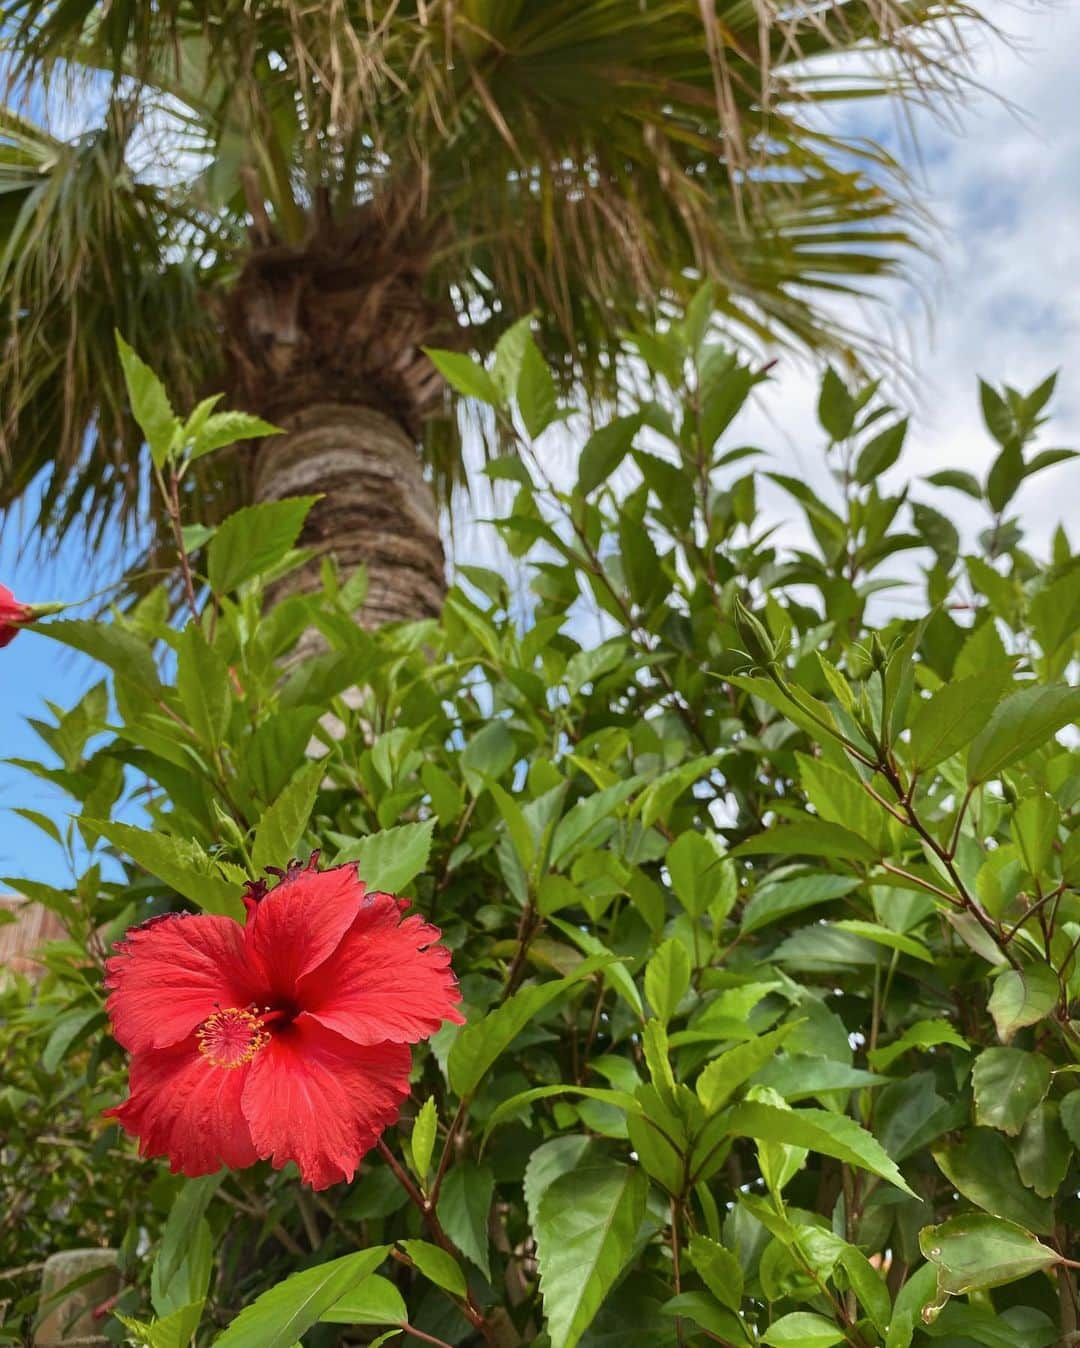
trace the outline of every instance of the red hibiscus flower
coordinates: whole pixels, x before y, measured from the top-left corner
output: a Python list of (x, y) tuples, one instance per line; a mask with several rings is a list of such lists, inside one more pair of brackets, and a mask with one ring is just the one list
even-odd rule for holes
[(0, 584), (0, 648), (4, 647), (12, 641), (23, 625), (33, 621), (36, 615), (31, 606), (17, 601), (6, 587)]
[(139, 1139), (141, 1155), (170, 1157), (172, 1171), (196, 1176), (269, 1158), (277, 1169), (294, 1160), (304, 1182), (317, 1189), (352, 1178), (359, 1161), (398, 1115), (401, 1101), (409, 1094), (410, 1045), (431, 1036), (445, 1020), (461, 1023), (458, 987), (439, 930), (417, 916), (401, 917), (407, 902), (384, 893), (367, 892), (352, 863), (319, 872), (315, 853), (306, 868), (294, 862), (270, 891), (264, 882), (248, 886), (246, 925), (215, 915), (169, 915), (131, 929), (106, 964), (107, 1008), (116, 1038), (131, 1053), (129, 1098), (108, 1113)]

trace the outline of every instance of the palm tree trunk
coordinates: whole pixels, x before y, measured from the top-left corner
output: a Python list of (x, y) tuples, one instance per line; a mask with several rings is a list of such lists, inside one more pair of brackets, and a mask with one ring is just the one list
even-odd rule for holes
[(264, 441), (256, 458), (254, 496), (259, 503), (295, 496), (323, 493), (308, 518), (301, 544), (316, 551), (311, 560), (289, 576), (276, 596), (317, 588), (322, 558), (331, 554), (345, 576), (363, 564), (369, 579), (367, 598), (358, 619), (366, 627), (438, 615), (445, 592), (444, 559), (434, 498), (423, 473), (415, 443), (397, 420), (370, 407), (321, 400), (277, 419), (285, 434)]

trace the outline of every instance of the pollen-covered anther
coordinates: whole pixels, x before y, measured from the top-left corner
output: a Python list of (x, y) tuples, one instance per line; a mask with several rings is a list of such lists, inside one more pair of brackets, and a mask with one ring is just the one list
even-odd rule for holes
[(270, 1035), (260, 1017), (252, 1011), (239, 1008), (229, 1008), (214, 1012), (196, 1031), (199, 1052), (214, 1066), (228, 1069), (237, 1068), (251, 1061), (269, 1041)]

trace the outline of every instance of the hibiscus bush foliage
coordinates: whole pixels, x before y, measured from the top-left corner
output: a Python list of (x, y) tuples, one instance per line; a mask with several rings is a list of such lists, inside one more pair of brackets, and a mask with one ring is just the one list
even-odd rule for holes
[[(1, 1289), (8, 1342), (32, 1332), (38, 1262), (53, 1249), (108, 1242), (118, 1249), (124, 1290), (100, 1312), (101, 1332), (115, 1342), (257, 1348), (385, 1343), (905, 1348), (913, 1344), (1038, 1348), (1076, 1335), (1080, 1167), (1080, 894), (1080, 758), (1075, 747), (1078, 566), (1061, 528), (1046, 559), (1026, 550), (1012, 505), (1022, 481), (1066, 456), (1038, 446), (1052, 380), (1028, 394), (985, 386), (986, 473), (944, 470), (900, 488), (905, 421), (876, 390), (825, 376), (816, 431), (834, 485), (821, 491), (740, 438), (740, 410), (762, 378), (710, 340), (705, 296), (682, 323), (636, 339), (636, 393), (590, 435), (566, 412), (525, 324), (511, 330), (487, 369), (458, 354), (433, 353), (451, 385), (485, 404), (510, 452), (487, 468), (506, 504), (497, 526), (528, 587), (494, 570), (463, 565), (440, 620), (367, 632), (355, 622), (365, 581), (325, 566), (318, 594), (286, 592), (308, 499), (250, 507), (211, 532), (184, 520), (195, 612), (174, 618), (175, 578), (104, 622), (58, 619), (36, 629), (99, 660), (103, 679), (71, 710), (52, 706), (39, 725), (48, 761), (24, 765), (72, 796), (70, 820), (37, 819), (74, 868), (67, 890), (13, 877), (9, 884), (58, 912), (67, 928), (34, 992), (15, 980), (3, 995)], [(318, 849), (324, 865), (353, 862), (366, 885), (408, 897), (452, 951), (466, 1018), (412, 1049), (411, 1096), (351, 1182), (314, 1190), (266, 1162), (195, 1179), (171, 1174), (100, 1113), (126, 1094), (126, 1056), (107, 1031), (102, 970), (111, 942), (146, 917), (184, 909), (242, 917), (244, 883)], [(133, 389), (166, 492), (198, 445), (198, 427), (174, 422), (148, 372), (132, 362)], [(546, 445), (568, 435), (582, 449), (568, 489), (548, 479)], [(986, 526), (967, 552), (948, 513), (959, 491), (979, 504)], [(755, 496), (768, 481), (792, 502), (788, 524), (762, 523)]]

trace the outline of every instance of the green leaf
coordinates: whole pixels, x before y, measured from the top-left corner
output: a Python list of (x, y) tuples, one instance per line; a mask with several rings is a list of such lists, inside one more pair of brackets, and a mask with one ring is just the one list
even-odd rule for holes
[(705, 1236), (693, 1235), (688, 1246), (692, 1264), (712, 1295), (734, 1312), (740, 1312), (743, 1292), (743, 1271), (737, 1257), (723, 1246)]
[(986, 726), (988, 717), (1001, 699), (1004, 685), (1002, 677), (990, 677), (983, 673), (943, 685), (929, 700), (920, 704), (912, 722), (909, 755), (912, 766), (924, 771), (935, 766), (968, 744)]
[[(152, 1302), (157, 1315), (167, 1314), (182, 1305), (205, 1297), (207, 1286), (191, 1286), (189, 1280), (182, 1277), (182, 1271), (196, 1242), (196, 1234), (202, 1223), (207, 1209), (224, 1177), (224, 1170), (215, 1174), (185, 1181), (172, 1204), (152, 1270), (151, 1283)], [(183, 1287), (173, 1289), (174, 1281), (183, 1282)], [(207, 1280), (210, 1272), (209, 1264), (206, 1269)]]
[(618, 418), (607, 425), (600, 427), (589, 437), (580, 453), (577, 493), (586, 496), (609, 478), (618, 467), (630, 449), (635, 436), (640, 429), (643, 421), (643, 415), (638, 413), (631, 416)]
[(973, 783), (986, 781), (1019, 759), (1046, 743), (1062, 728), (1080, 716), (1080, 688), (1062, 685), (1025, 687), (1009, 696), (997, 706), (983, 730), (971, 744), (968, 757), (968, 780)]
[(748, 1341), (748, 1330), (737, 1316), (717, 1302), (709, 1293), (700, 1291), (683, 1292), (667, 1301), (659, 1308), (665, 1316), (691, 1320), (725, 1343), (744, 1343)]
[(246, 581), (267, 571), (277, 564), (294, 545), (312, 507), (320, 497), (311, 495), (245, 507), (226, 518), (209, 544), (207, 565), (210, 584), (215, 594), (224, 595), (235, 590)]
[(216, 748), (223, 742), (229, 722), (232, 704), (228, 671), (225, 661), (207, 642), (200, 628), (192, 622), (181, 634), (177, 643), (177, 689), (190, 725), (204, 743)]
[(972, 585), (977, 595), (984, 596), (989, 600), (989, 609), (999, 617), (1007, 617), (1018, 606), (1019, 590), (1016, 581), (1011, 577), (1002, 576), (991, 564), (976, 556), (966, 556), (965, 563)]
[(325, 766), (317, 761), (304, 767), (284, 789), (257, 823), (251, 854), (253, 866), (258, 873), (268, 866), (285, 867), (292, 858), (310, 819), (319, 785), (325, 773)]
[(999, 393), (981, 377), (978, 382), (981, 406), (986, 427), (994, 439), (1000, 444), (1004, 444), (1013, 434), (1013, 419), (1005, 402)]
[(192, 461), (240, 441), (277, 435), (282, 433), (281, 429), (256, 416), (238, 411), (227, 411), (209, 416), (194, 435), (189, 452)]
[(338, 854), (335, 863), (356, 862), (359, 877), (369, 889), (397, 893), (410, 884), (426, 867), (430, 851), (435, 820), (431, 819), (421, 822), (396, 826), (367, 836), (350, 845)]
[(514, 738), (502, 719), (494, 719), (486, 722), (466, 745), (459, 758), (459, 766), (467, 784), (474, 794), (479, 794), (486, 784), (486, 778), (497, 779), (511, 766), (517, 755)]
[(1018, 805), (1013, 815), (1012, 832), (1030, 875), (1036, 879), (1048, 870), (1053, 853), (1053, 846), (1057, 836), (1060, 820), (1060, 810), (1056, 800), (1043, 793), (1026, 796)]
[(644, 1007), (636, 984), (625, 964), (599, 940), (589, 932), (557, 918), (550, 918), (551, 924), (561, 931), (588, 956), (601, 957), (607, 961), (603, 968), (603, 978), (606, 985), (615, 990), (641, 1021), (645, 1019)]
[(1026, 1121), (1014, 1149), (1016, 1168), (1024, 1183), (1044, 1198), (1052, 1198), (1066, 1177), (1072, 1157), (1072, 1144), (1061, 1122), (1058, 1102), (1045, 1100), (1033, 1110)]
[(690, 958), (684, 943), (676, 938), (670, 938), (659, 947), (648, 963), (645, 974), (645, 991), (647, 1000), (655, 1013), (666, 1026), (679, 1004), (689, 988), (691, 972)]
[(861, 485), (868, 485), (895, 464), (901, 454), (908, 427), (908, 418), (904, 419), (881, 432), (867, 443), (858, 456), (854, 473), (855, 481)]
[(799, 855), (831, 857), (847, 860), (875, 861), (880, 857), (880, 850), (851, 830), (840, 825), (816, 818), (808, 818), (799, 822), (775, 826), (738, 844), (728, 854), (733, 857), (756, 855)]
[(646, 1023), (642, 1036), (642, 1048), (651, 1081), (660, 1093), (662, 1099), (670, 1102), (676, 1088), (670, 1057), (669, 1041), (664, 1027), (657, 1019), (651, 1019)]
[[(325, 1323), (356, 1325), (404, 1324), (409, 1317), (403, 1298), (394, 1283), (380, 1275), (372, 1274), (320, 1315), (320, 1322)], [(376, 1342), (384, 1341), (382, 1335)]]
[(612, 958), (608, 956), (587, 958), (580, 963), (568, 977), (521, 989), (501, 1005), (479, 1020), (468, 1024), (460, 1030), (451, 1049), (448, 1061), (448, 1073), (451, 1086), (460, 1097), (471, 1094), (494, 1062), (533, 1018), (556, 998), (581, 979), (605, 966)]
[(802, 786), (816, 813), (823, 820), (856, 833), (881, 855), (888, 847), (887, 817), (878, 803), (871, 798), (852, 769), (841, 769), (822, 759), (799, 753), (796, 757)]
[(894, 1061), (912, 1048), (931, 1047), (947, 1043), (966, 1050), (969, 1045), (948, 1022), (941, 1020), (926, 1020), (918, 1022), (907, 1029), (901, 1037), (892, 1044), (870, 1051), (867, 1056), (871, 1067), (876, 1071), (885, 1071)]
[(887, 1180), (909, 1194), (913, 1193), (895, 1164), (878, 1141), (849, 1117), (818, 1109), (785, 1109), (755, 1101), (746, 1101), (733, 1106), (728, 1117), (728, 1131), (734, 1135), (800, 1147), (835, 1158), (869, 1171)]
[(980, 1345), (984, 1348), (1057, 1348), (1062, 1343), (1056, 1324), (1045, 1312), (1030, 1305), (1016, 1305), (1003, 1310), (993, 1310), (958, 1300), (949, 1300), (935, 1321), (933, 1331), (935, 1339), (941, 1336), (948, 1345)]
[(1032, 601), (1030, 607), (1030, 619), (1036, 635), (1046, 655), (1051, 656), (1061, 647), (1073, 641), (1080, 626), (1080, 588), (1075, 569), (1039, 591)]
[(1024, 467), (1023, 478), (1026, 479), (1034, 474), (1059, 463), (1069, 461), (1080, 456), (1080, 451), (1063, 447), (1041, 450), (1031, 458)]
[(1073, 1089), (1060, 1103), (1060, 1120), (1069, 1138), (1076, 1149), (1080, 1152), (1080, 1089)]
[(761, 1337), (761, 1342), (776, 1348), (829, 1348), (845, 1341), (846, 1335), (834, 1322), (813, 1312), (794, 1312), (778, 1318)]
[(704, 1069), (698, 1077), (695, 1088), (704, 1107), (709, 1114), (717, 1113), (728, 1101), (741, 1084), (750, 1078), (772, 1059), (778, 1049), (796, 1028), (798, 1022), (791, 1021), (774, 1030), (738, 1045), (715, 1057)]
[(920, 1250), (937, 1269), (939, 1292), (944, 1295), (964, 1295), (970, 1292), (1002, 1285), (1050, 1268), (1061, 1262), (1061, 1256), (1041, 1243), (1022, 1227), (989, 1215), (970, 1214), (922, 1229), (919, 1236)]
[(554, 1138), (542, 1144), (532, 1152), (526, 1166), (523, 1185), (529, 1224), (535, 1231), (539, 1221), (539, 1205), (544, 1195), (557, 1178), (576, 1169), (588, 1155), (592, 1147), (591, 1138), (575, 1133)]
[(504, 400), (501, 390), (484, 366), (467, 354), (447, 350), (424, 347), (424, 351), (439, 372), (454, 391), (465, 396), (476, 398), (492, 406), (501, 406)]
[(168, 457), (178, 423), (163, 385), (152, 370), (140, 358), (117, 331), (115, 338), (133, 416), (143, 433), (155, 467), (162, 468)]
[(146, 831), (127, 824), (87, 819), (82, 821), (103, 836), (121, 853), (207, 912), (242, 918), (244, 910), (237, 887), (216, 875), (210, 859), (197, 843), (175, 838), (163, 833)]
[(320, 714), (319, 707), (301, 706), (276, 712), (260, 724), (243, 744), (242, 755), (244, 777), (252, 792), (266, 803), (273, 801), (286, 786), (306, 760), (306, 751)]
[(1050, 1203), (1037, 1197), (1022, 1185), (1009, 1147), (1000, 1133), (990, 1128), (967, 1129), (956, 1141), (933, 1149), (934, 1160), (953, 1186), (973, 1203), (990, 1213), (1044, 1234), (1052, 1234), (1054, 1225), (1053, 1207)]
[(337, 1302), (378, 1267), (389, 1253), (390, 1246), (382, 1245), (345, 1256), (294, 1274), (262, 1294), (233, 1320), (226, 1330), (214, 1340), (215, 1348), (289, 1348)]
[(414, 1172), (423, 1185), (426, 1179), (431, 1162), (437, 1132), (437, 1109), (435, 1097), (429, 1096), (419, 1110), (416, 1117), (410, 1139), (410, 1154)]
[(959, 490), (976, 500), (982, 500), (982, 489), (976, 477), (969, 472), (958, 470), (947, 470), (939, 471), (929, 475), (926, 480), (935, 485)]
[(534, 316), (530, 313), (518, 319), (500, 335), (496, 343), (491, 375), (506, 400), (512, 398), (517, 390), (525, 351), (532, 342), (531, 329)]
[(854, 1068), (845, 1063), (824, 1057), (786, 1056), (768, 1063), (758, 1074), (758, 1084), (768, 1086), (790, 1102), (816, 1096), (828, 1095), (835, 1091), (847, 1092), (878, 1087), (887, 1084), (888, 1078)]
[(723, 754), (717, 753), (693, 759), (663, 773), (651, 782), (634, 803), (634, 808), (640, 815), (642, 823), (646, 828), (660, 819), (665, 819), (680, 796), (712, 771)]
[(540, 1285), (552, 1348), (575, 1348), (631, 1256), (638, 1231), (645, 1214), (648, 1185), (642, 1170), (609, 1162), (575, 1170), (553, 1181), (540, 1200), (535, 1236), (540, 1274)]
[(158, 698), (163, 694), (150, 646), (133, 633), (113, 623), (100, 623), (81, 620), (64, 620), (42, 624), (32, 630), (82, 652), (111, 669), (118, 679), (130, 683), (150, 697)]
[(188, 1348), (201, 1319), (204, 1302), (199, 1299), (149, 1323), (113, 1311), (113, 1315), (125, 1328), (132, 1339), (145, 1348)]
[(841, 898), (858, 888), (861, 882), (855, 877), (816, 873), (800, 876), (791, 880), (762, 885), (753, 895), (743, 910), (741, 928), (744, 934), (749, 934), (804, 909)]
[(1051, 1064), (1043, 1055), (1018, 1049), (997, 1047), (984, 1050), (975, 1061), (972, 1073), (976, 1123), (996, 1128), (1014, 1136), (1019, 1133), (1027, 1117), (1048, 1091), (1051, 1079)]
[(885, 1335), (892, 1313), (892, 1302), (886, 1282), (879, 1271), (873, 1267), (861, 1250), (852, 1245), (847, 1245), (841, 1254), (840, 1261), (847, 1274), (858, 1299), (866, 1311), (879, 1334)]
[(701, 441), (706, 453), (713, 451), (717, 441), (745, 404), (755, 380), (751, 371), (746, 366), (734, 366), (714, 381), (707, 381), (699, 419), (699, 430)]
[(693, 917), (698, 917), (709, 911), (712, 903), (722, 889), (728, 889), (728, 899), (722, 915), (726, 915), (736, 898), (737, 880), (732, 863), (726, 859), (723, 845), (714, 833), (689, 830), (680, 835), (669, 848), (665, 860), (671, 879), (672, 887), (682, 906)]
[(463, 1160), (446, 1173), (440, 1193), (437, 1209), (439, 1219), (448, 1237), (466, 1258), (470, 1259), (490, 1282), (491, 1276), (489, 1253), (489, 1218), (495, 1183), (494, 1174), (488, 1166)]
[(95, 1005), (88, 1008), (77, 1009), (63, 1014), (53, 1022), (53, 1026), (41, 1056), (41, 1065), (48, 1074), (55, 1073), (71, 1045), (83, 1030), (95, 1020), (102, 1020), (103, 1014), (99, 1006)]
[(931, 506), (917, 502), (911, 502), (913, 523), (918, 533), (935, 553), (939, 564), (947, 570), (951, 569), (957, 559), (960, 543), (959, 534), (951, 519)]
[(830, 366), (825, 370), (818, 400), (818, 420), (834, 442), (845, 439), (852, 431), (856, 409), (854, 399), (841, 379)]
[(986, 496), (989, 503), (996, 512), (1002, 512), (1014, 496), (1025, 476), (1023, 457), (1020, 444), (1014, 441), (1005, 445), (995, 459), (987, 476), (986, 489)]
[(517, 401), (522, 420), (530, 437), (536, 439), (557, 417), (557, 393), (550, 369), (531, 337), (524, 349), (517, 386)]
[(634, 449), (632, 456), (650, 490), (656, 497), (677, 531), (687, 530), (693, 516), (694, 502), (694, 490), (692, 478), (681, 468), (653, 454)]
[(536, 854), (536, 843), (530, 823), (518, 801), (495, 781), (488, 779), (487, 787), (498, 810), (523, 871), (527, 874), (531, 872)]
[(600, 824), (614, 816), (620, 806), (642, 785), (643, 777), (634, 776), (578, 800), (557, 825), (552, 836), (549, 864), (555, 867), (566, 861), (583, 841), (588, 842), (590, 833)]
[(463, 1299), (468, 1294), (464, 1273), (452, 1255), (444, 1249), (421, 1239), (401, 1239), (398, 1243), (423, 1275), (438, 1286)]
[(933, 957), (927, 947), (917, 939), (867, 921), (856, 919), (844, 919), (831, 924), (832, 929), (846, 931), (876, 943), (893, 949), (926, 963), (933, 963)]
[(1019, 970), (1009, 969), (999, 974), (995, 980), (989, 1002), (989, 1008), (1002, 1043), (1008, 1044), (1019, 1029), (1039, 1022), (1052, 1012), (1060, 996), (1059, 980), (1055, 971), (1045, 964), (1031, 964)]
[(481, 1145), (486, 1145), (487, 1140), (493, 1130), (508, 1118), (513, 1118), (533, 1102), (561, 1095), (579, 1096), (612, 1105), (629, 1113), (641, 1113), (641, 1107), (636, 1098), (624, 1091), (598, 1087), (586, 1087), (563, 1083), (530, 1088), (501, 1101), (486, 1122)]

